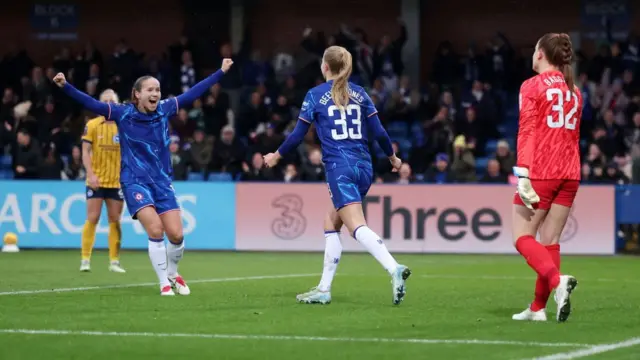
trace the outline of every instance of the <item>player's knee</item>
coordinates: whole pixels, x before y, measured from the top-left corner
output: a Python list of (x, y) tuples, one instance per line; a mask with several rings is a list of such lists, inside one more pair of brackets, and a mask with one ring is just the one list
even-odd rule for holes
[(93, 211), (89, 211), (87, 214), (87, 222), (91, 223), (92, 224), (97, 224), (99, 221), (100, 216), (100, 212)]
[(159, 220), (157, 223), (153, 223), (148, 225), (147, 230), (148, 235), (150, 238), (157, 239), (162, 239), (164, 236), (164, 230), (161, 222)]
[(108, 215), (108, 219), (109, 223), (115, 223), (120, 221), (120, 214), (114, 212), (110, 212)]
[(167, 237), (170, 242), (175, 244), (179, 244), (183, 242), (184, 238), (183, 232), (182, 229), (178, 229), (180, 230), (176, 230), (168, 232), (167, 233)]

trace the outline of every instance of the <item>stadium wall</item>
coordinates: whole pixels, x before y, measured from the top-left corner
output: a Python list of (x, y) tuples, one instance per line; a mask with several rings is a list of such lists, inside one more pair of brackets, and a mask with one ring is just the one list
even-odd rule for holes
[[(176, 182), (175, 186), (182, 209), (188, 248), (195, 250), (280, 251), (320, 251), (324, 250), (322, 222), (326, 211), (331, 205), (326, 186), (322, 184), (209, 183)], [(381, 235), (392, 252), (419, 253), (485, 253), (508, 254), (515, 253), (511, 240), (511, 201), (514, 195), (514, 187), (506, 185), (375, 185), (363, 205), (372, 229)], [(81, 227), (85, 220), (85, 203), (84, 184), (79, 182), (15, 181), (0, 181), (0, 234), (16, 232), (21, 248), (79, 248)], [(579, 191), (575, 206), (562, 239), (563, 254), (614, 254), (615, 190), (613, 186), (583, 186)], [(145, 249), (148, 243), (139, 222), (131, 220), (126, 209), (122, 217), (123, 249)], [(99, 227), (95, 247), (106, 248), (107, 223), (103, 216)], [(343, 241), (346, 251), (362, 251), (361, 247), (345, 233)]]

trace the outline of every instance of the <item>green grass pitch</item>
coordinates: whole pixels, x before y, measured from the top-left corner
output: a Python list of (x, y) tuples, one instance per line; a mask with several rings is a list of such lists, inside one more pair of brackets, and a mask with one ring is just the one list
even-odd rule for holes
[[(161, 297), (146, 252), (124, 252), (121, 259), (127, 274), (108, 273), (106, 252), (94, 253), (91, 273), (79, 273), (79, 251), (24, 251), (16, 254), (0, 254), (0, 359), (225, 359), (332, 359), (530, 359), (565, 353), (548, 359), (577, 358), (584, 355), (591, 359), (640, 359), (640, 340), (630, 340), (629, 346), (597, 347), (601, 344), (617, 344), (640, 335), (640, 262), (634, 257), (563, 257), (562, 270), (578, 277), (579, 283), (573, 297), (574, 312), (566, 324), (512, 322), (511, 315), (524, 309), (532, 298), (534, 274), (520, 257), (480, 255), (398, 255), (398, 259), (413, 270), (405, 300), (400, 306), (392, 306), (389, 277), (369, 255), (344, 253), (333, 288), (333, 303), (325, 306), (297, 304), (294, 296), (318, 284), (323, 254), (241, 253), (187, 252), (181, 264), (181, 273), (190, 284), (191, 296)], [(556, 312), (552, 299), (547, 314), (552, 320)]]

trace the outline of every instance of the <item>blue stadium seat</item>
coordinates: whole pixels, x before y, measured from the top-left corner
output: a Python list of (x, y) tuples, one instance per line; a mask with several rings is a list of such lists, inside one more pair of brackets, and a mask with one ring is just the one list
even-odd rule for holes
[(200, 172), (190, 172), (188, 175), (187, 180), (190, 181), (204, 181), (204, 174)]
[(0, 159), (0, 168), (5, 169), (9, 169), (11, 168), (12, 160), (11, 156), (9, 155), (3, 155)]
[(411, 139), (413, 143), (417, 146), (421, 146), (424, 145), (425, 141), (423, 127), (421, 123), (417, 122), (411, 126)]
[(404, 122), (392, 122), (387, 125), (387, 131), (392, 139), (403, 138), (405, 138), (408, 134), (408, 124)]
[(400, 151), (406, 158), (406, 153), (407, 155), (410, 151), (412, 146), (412, 142), (408, 139), (404, 138), (405, 139), (401, 139), (397, 140), (399, 144)]
[(208, 181), (213, 182), (229, 182), (233, 181), (231, 174), (222, 172), (220, 173), (210, 173), (208, 179)]
[(0, 170), (0, 180), (14, 179), (13, 178), (13, 171), (11, 170)]
[(486, 170), (487, 165), (489, 160), (489, 158), (485, 157), (478, 157), (480, 158), (476, 158), (476, 171), (479, 173), (484, 173)]
[(485, 152), (488, 154), (494, 154), (497, 148), (497, 140), (495, 140), (491, 139), (493, 140), (488, 140), (485, 145)]

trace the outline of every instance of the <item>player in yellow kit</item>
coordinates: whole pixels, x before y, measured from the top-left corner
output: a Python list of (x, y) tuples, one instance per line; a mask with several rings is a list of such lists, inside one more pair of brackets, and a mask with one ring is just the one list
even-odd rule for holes
[[(87, 219), (82, 230), (82, 257), (80, 271), (86, 272), (90, 271), (90, 259), (95, 240), (96, 228), (100, 218), (103, 200), (106, 204), (109, 225), (108, 242), (110, 263), (109, 270), (113, 272), (122, 273), (126, 272), (120, 265), (119, 258), (121, 239), (120, 217), (123, 210), (124, 200), (122, 191), (120, 187), (120, 166), (121, 156), (117, 124), (113, 121), (108, 121), (101, 116), (90, 120), (86, 124), (82, 138), (82, 159), (87, 175), (86, 187), (87, 209)], [(118, 103), (117, 94), (112, 90), (108, 89), (100, 94), (100, 101)]]

